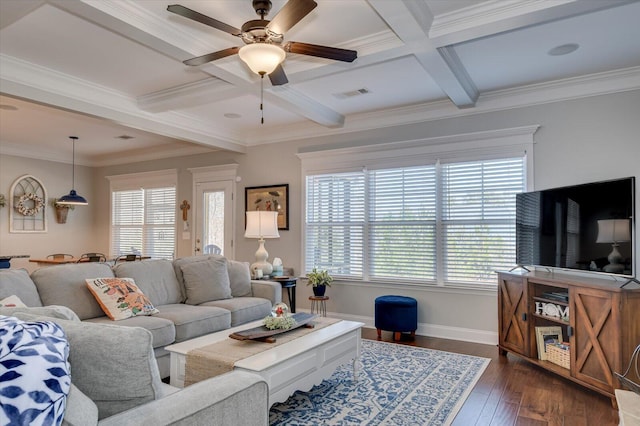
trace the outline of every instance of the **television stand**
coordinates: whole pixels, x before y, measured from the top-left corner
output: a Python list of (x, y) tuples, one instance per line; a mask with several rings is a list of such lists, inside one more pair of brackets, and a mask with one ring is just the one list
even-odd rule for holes
[[(632, 359), (636, 347), (640, 342), (640, 288), (622, 288), (608, 279), (539, 271), (524, 274), (515, 272), (498, 272), (498, 329), (500, 354), (505, 356), (508, 352), (564, 378), (607, 396), (615, 403), (615, 389), (623, 387), (616, 373), (622, 373)], [(564, 340), (569, 342), (568, 362), (558, 364), (539, 359), (535, 327), (560, 327)], [(631, 371), (626, 379), (640, 383), (636, 371)], [(557, 316), (553, 312), (568, 312), (568, 318)], [(567, 294), (566, 298), (552, 297), (559, 293)]]

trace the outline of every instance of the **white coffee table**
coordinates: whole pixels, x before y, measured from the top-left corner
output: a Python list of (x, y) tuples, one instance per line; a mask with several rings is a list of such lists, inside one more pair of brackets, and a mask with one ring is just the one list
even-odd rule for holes
[[(269, 385), (269, 407), (277, 402), (285, 402), (296, 390), (307, 391), (324, 379), (329, 378), (338, 366), (353, 361), (354, 377), (357, 377), (360, 361), (361, 328), (364, 324), (360, 322), (340, 321), (288, 342), (236, 362), (233, 368), (259, 374)], [(262, 320), (258, 321), (168, 346), (164, 349), (170, 352), (170, 385), (184, 387), (186, 356), (189, 351), (227, 339), (231, 333), (263, 325)]]

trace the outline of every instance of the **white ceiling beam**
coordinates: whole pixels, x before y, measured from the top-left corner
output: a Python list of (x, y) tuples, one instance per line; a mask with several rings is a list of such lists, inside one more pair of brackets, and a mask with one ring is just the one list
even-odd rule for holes
[(20, 1), (0, 1), (0, 30), (18, 21), (45, 3), (43, 0), (22, 0)]
[(207, 79), (189, 83), (157, 91), (137, 97), (137, 105), (143, 110), (150, 112), (161, 112), (203, 105), (210, 103), (212, 99), (220, 100), (227, 99), (243, 95), (245, 91), (214, 77)]
[[(177, 60), (181, 61), (198, 55), (209, 48), (206, 44), (179, 30), (176, 26), (168, 24), (164, 19), (149, 13), (133, 1), (127, 0), (76, 1), (52, 0), (50, 2), (60, 8), (104, 27)], [(344, 118), (338, 113), (312, 99), (287, 95), (285, 91), (272, 93), (281, 107), (295, 114), (300, 114), (308, 119), (330, 128), (343, 126)], [(200, 70), (230, 83), (247, 92), (253, 91), (254, 83), (250, 83), (233, 73), (211, 64), (200, 67)], [(153, 104), (150, 98), (142, 99), (142, 104), (150, 111), (168, 109), (171, 104), (170, 95), (165, 92), (161, 103)], [(173, 105), (184, 105), (185, 94), (179, 90), (174, 91), (175, 100)]]
[(639, 0), (532, 0), (527, 1), (517, 0), (490, 0), (447, 13), (435, 16), (428, 31), (429, 39), (439, 47), (451, 45), (543, 23), (566, 18), (603, 9), (620, 6), (629, 3), (635, 2)]
[(11, 57), (0, 53), (0, 87), (3, 94), (37, 102), (95, 117), (99, 117), (125, 126), (150, 132), (207, 146), (242, 153), (246, 152), (246, 145), (236, 142), (226, 134), (221, 134), (217, 128), (209, 123), (187, 118), (182, 114), (167, 112), (156, 114), (147, 113), (139, 109), (135, 99), (105, 87)]
[(321, 104), (294, 89), (289, 85), (275, 86), (268, 92), (265, 92), (265, 96), (273, 103), (283, 108), (296, 104), (298, 109), (296, 113), (312, 120), (319, 124), (329, 128), (336, 128), (343, 127), (345, 119), (343, 115), (327, 107), (321, 107)]
[(369, 3), (396, 34), (410, 49), (425, 70), (433, 79), (456, 106), (460, 108), (473, 107), (480, 94), (460, 62), (455, 60), (454, 52), (449, 52), (446, 58), (440, 55), (436, 45), (427, 37), (433, 18), (424, 3), (409, 1), (368, 0)]

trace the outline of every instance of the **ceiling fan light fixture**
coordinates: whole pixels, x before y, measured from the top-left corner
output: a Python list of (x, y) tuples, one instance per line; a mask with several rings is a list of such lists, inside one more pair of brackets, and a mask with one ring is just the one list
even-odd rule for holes
[(265, 43), (253, 43), (241, 47), (238, 53), (239, 57), (243, 60), (252, 71), (259, 75), (270, 74), (276, 69), (276, 67), (285, 59), (286, 53), (281, 47), (271, 44)]

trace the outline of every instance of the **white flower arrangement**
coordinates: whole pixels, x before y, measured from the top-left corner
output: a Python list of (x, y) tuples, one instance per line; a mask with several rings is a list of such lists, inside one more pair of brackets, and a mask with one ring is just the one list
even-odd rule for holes
[(279, 329), (287, 330), (291, 328), (296, 325), (296, 320), (290, 315), (288, 306), (283, 303), (278, 303), (272, 308), (272, 312), (270, 316), (265, 317), (264, 322), (264, 326), (270, 330), (274, 330)]
[[(42, 198), (33, 193), (26, 193), (19, 197), (15, 207), (18, 212), (24, 216), (34, 216), (41, 211), (44, 206), (44, 202)], [(27, 202), (32, 202), (34, 207), (27, 207)]]
[(296, 320), (292, 317), (279, 317), (267, 316), (264, 320), (264, 326), (270, 330), (281, 329), (286, 330), (291, 328), (296, 325)]

